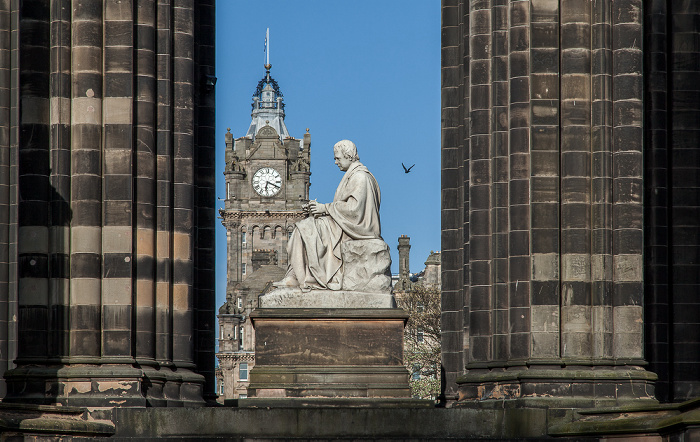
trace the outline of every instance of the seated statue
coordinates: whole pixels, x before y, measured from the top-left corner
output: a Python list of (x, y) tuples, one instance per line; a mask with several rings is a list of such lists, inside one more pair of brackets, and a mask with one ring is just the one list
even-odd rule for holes
[(343, 281), (343, 267), (341, 244), (351, 240), (362, 240), (381, 239), (381, 233), (379, 212), (380, 202), (380, 190), (375, 178), (360, 161), (355, 144), (348, 140), (342, 140), (334, 145), (334, 154), (335, 164), (345, 173), (336, 191), (333, 202), (324, 204), (313, 201), (309, 202), (307, 209), (312, 216), (297, 222), (287, 246), (289, 264), (285, 278), (273, 285), (277, 287), (298, 287), (305, 291), (313, 289), (341, 290)]

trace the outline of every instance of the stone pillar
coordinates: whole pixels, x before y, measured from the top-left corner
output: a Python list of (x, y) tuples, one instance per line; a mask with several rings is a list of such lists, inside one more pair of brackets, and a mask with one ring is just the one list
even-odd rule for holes
[[(449, 187), (464, 182), (464, 226), (443, 206), (443, 287), (448, 300), (457, 285), (445, 276), (461, 271), (465, 287), (464, 374), (457, 380), (461, 402), (509, 399), (547, 403), (542, 397), (560, 398), (559, 404), (587, 404), (594, 396), (601, 404), (653, 399), (654, 374), (644, 370), (642, 335), (642, 125), (641, 0), (545, 1), (512, 0), (476, 2), (444, 1), (443, 104), (443, 202), (448, 193), (457, 199), (459, 189)], [(466, 136), (462, 141), (455, 126), (461, 105), (464, 110)], [(450, 256), (453, 241), (460, 242), (464, 263)], [(460, 324), (449, 320), (447, 334)], [(454, 310), (442, 297), (446, 312)], [(454, 55), (452, 47), (462, 48)]]
[(213, 393), (213, 330), (214, 322), (213, 263), (214, 210), (212, 125), (213, 117), (213, 91), (204, 87), (203, 77), (213, 73), (213, 2), (205, 1), (116, 0), (76, 2), (64, 0), (48, 2), (29, 0), (21, 3), (19, 27), (22, 62), (19, 71), (19, 99), (23, 109), (19, 122), (18, 283), (18, 341), (17, 368), (5, 374), (9, 390), (5, 400), (87, 406), (135, 406), (202, 405), (204, 392)]
[[(17, 8), (17, 0), (5, 0), (0, 2), (0, 77), (5, 78), (5, 83), (0, 90), (0, 272), (0, 371), (4, 371), (13, 367), (16, 354), (16, 322), (11, 320), (17, 313), (17, 175), (18, 171), (17, 146), (19, 110), (18, 103), (18, 76), (19, 54), (18, 48), (19, 16)], [(4, 395), (6, 391), (4, 380), (0, 384), (0, 395)]]
[(412, 284), (410, 280), (410, 238), (405, 235), (401, 235), (398, 239), (398, 244), (397, 248), (399, 252), (399, 277), (394, 287), (394, 292), (397, 293), (404, 292), (410, 289)]
[(194, 361), (197, 372), (205, 377), (204, 399), (210, 402), (216, 401), (215, 386), (215, 348), (216, 326), (215, 259), (216, 191), (215, 90), (215, 0), (197, 0), (191, 8), (194, 25), (191, 37), (194, 41), (194, 72), (192, 92), (195, 98), (193, 151), (194, 161), (194, 187), (193, 191), (194, 209), (193, 243), (194, 251), (193, 256), (194, 276), (193, 280), (194, 312)]
[(679, 402), (696, 397), (700, 384), (700, 334), (700, 298), (696, 295), (700, 289), (700, 261), (696, 258), (700, 252), (700, 201), (697, 197), (700, 186), (700, 127), (697, 122), (700, 109), (700, 65), (687, 62), (700, 57), (700, 43), (697, 39), (700, 5), (696, 2), (676, 2), (653, 0), (644, 3), (645, 31), (644, 51), (645, 121), (644, 169), (645, 227), (645, 323), (646, 357), (652, 370), (659, 375), (656, 394), (660, 401)]
[(470, 45), (465, 45), (465, 24), (469, 19), (467, 2), (456, 0), (443, 0), (442, 5), (442, 112), (442, 123), (441, 173), (442, 177), (441, 200), (442, 255), (443, 263), (442, 269), (441, 354), (445, 397), (449, 400), (457, 398), (456, 379), (463, 372), (467, 348), (468, 324), (463, 323), (468, 308), (466, 304), (469, 294), (468, 288), (468, 260), (465, 264), (465, 254), (469, 254), (469, 224), (464, 209), (468, 205), (466, 187), (469, 178), (465, 173), (465, 163), (468, 167), (468, 141), (465, 137), (465, 127), (469, 88), (465, 88), (465, 60), (468, 60)]
[(399, 252), (399, 278), (408, 278), (410, 271), (409, 261), (410, 255), (410, 238), (405, 235), (401, 235), (398, 240), (398, 244), (397, 248)]

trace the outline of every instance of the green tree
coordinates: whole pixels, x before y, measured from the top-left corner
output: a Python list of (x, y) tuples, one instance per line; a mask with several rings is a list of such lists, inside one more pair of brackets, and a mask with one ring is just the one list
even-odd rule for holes
[(426, 285), (417, 283), (407, 290), (396, 294), (397, 303), (410, 315), (405, 330), (404, 363), (411, 374), (409, 383), (413, 397), (425, 399), (437, 399), (440, 393), (441, 335), (440, 327), (441, 297), (440, 289), (436, 286)]

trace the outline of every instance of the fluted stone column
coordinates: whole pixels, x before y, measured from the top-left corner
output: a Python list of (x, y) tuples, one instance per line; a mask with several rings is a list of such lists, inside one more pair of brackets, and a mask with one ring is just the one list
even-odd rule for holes
[(659, 375), (657, 394), (658, 400), (678, 402), (697, 397), (700, 385), (700, 300), (698, 293), (700, 286), (700, 182), (700, 66), (696, 61), (700, 56), (700, 2), (652, 0), (644, 4), (645, 130), (644, 162), (645, 232), (645, 324), (646, 356), (652, 370)]
[[(18, 117), (19, 113), (18, 100), (18, 68), (19, 54), (18, 47), (19, 15), (17, 9), (18, 0), (2, 0), (0, 4), (0, 78), (4, 79), (0, 85), (0, 371), (4, 371), (13, 367), (16, 353), (16, 322), (11, 319), (17, 315), (17, 175), (18, 171), (17, 156)], [(4, 395), (6, 390), (4, 381), (0, 381), (0, 395)]]
[(470, 15), (465, 14), (466, 2), (454, 1), (442, 1), (442, 38), (441, 42), (442, 58), (441, 81), (442, 89), (441, 173), (442, 177), (441, 196), (442, 264), (441, 335), (441, 356), (446, 398), (453, 400), (457, 395), (456, 377), (462, 374), (464, 368), (465, 342), (464, 336), (468, 336), (468, 323), (464, 322), (469, 274), (465, 265), (465, 255), (469, 253), (469, 224), (464, 209), (469, 204), (466, 189), (469, 179), (464, 167), (468, 162), (466, 132), (465, 124), (469, 90), (464, 85), (466, 62), (469, 56), (469, 45), (464, 44), (464, 26)]
[[(457, 380), (460, 400), (466, 405), (474, 401), (513, 399), (535, 403), (558, 397), (560, 404), (620, 403), (639, 400), (653, 401), (654, 374), (644, 370), (642, 331), (643, 316), (642, 143), (642, 0), (519, 0), (443, 1), (443, 8), (443, 327), (448, 338), (462, 328), (464, 369)], [(459, 341), (443, 338), (445, 368), (455, 370), (450, 355), (458, 349)], [(464, 310), (461, 319), (452, 314), (460, 274), (463, 282)], [(454, 209), (463, 209), (463, 225)], [(461, 257), (451, 250), (460, 243)]]
[[(18, 148), (18, 338), (17, 367), (5, 374), (9, 390), (5, 400), (92, 406), (175, 406), (204, 404), (203, 397), (213, 395), (213, 351), (214, 299), (213, 288), (214, 222), (213, 87), (205, 84), (207, 76), (213, 77), (213, 0), (27, 1), (18, 6), (21, 61), (17, 91), (20, 105)], [(11, 248), (0, 247), (8, 257), (0, 258), (0, 267), (11, 262)], [(0, 208), (9, 190), (0, 183)], [(7, 165), (5, 143), (0, 168)]]

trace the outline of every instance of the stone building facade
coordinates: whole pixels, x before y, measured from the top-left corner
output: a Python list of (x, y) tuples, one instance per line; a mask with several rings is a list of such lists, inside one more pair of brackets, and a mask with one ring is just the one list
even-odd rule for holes
[(82, 405), (91, 407), (197, 405), (213, 398), (214, 378), (214, 83), (214, 0), (160, 2), (8, 0), (0, 2), (0, 191), (0, 366), (5, 370), (4, 401)]
[(301, 140), (291, 137), (284, 122), (285, 106), (278, 84), (270, 75), (271, 65), (267, 64), (264, 78), (259, 83), (253, 95), (251, 124), (245, 136), (235, 139), (229, 130), (225, 136), (225, 183), (226, 189), (225, 208), (219, 211), (227, 234), (227, 301), (219, 310), (218, 391), (221, 400), (238, 398), (246, 395), (247, 378), (240, 379), (241, 372), (247, 374), (254, 365), (254, 335), (251, 321), (246, 319), (257, 304), (258, 296), (269, 288), (269, 283), (283, 279), (287, 266), (286, 245), (295, 223), (306, 216), (301, 207), (309, 201), (310, 171), (310, 135), (307, 131)]
[(466, 406), (495, 398), (535, 404), (544, 395), (563, 403), (584, 406), (632, 402), (679, 401), (697, 396), (700, 385), (700, 306), (699, 289), (700, 215), (698, 172), (700, 165), (700, 53), (699, 2), (654, 0), (572, 0), (490, 1), (442, 0), (442, 205), (443, 357), (447, 392)]

